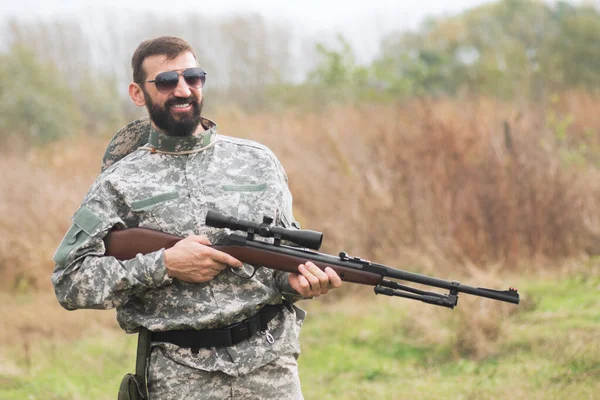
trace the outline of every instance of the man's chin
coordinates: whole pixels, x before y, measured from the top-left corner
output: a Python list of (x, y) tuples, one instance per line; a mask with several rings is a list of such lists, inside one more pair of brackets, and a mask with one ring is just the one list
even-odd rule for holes
[(201, 120), (201, 108), (193, 105), (187, 109), (175, 109), (172, 107), (165, 107), (161, 109), (153, 109), (149, 106), (149, 115), (157, 128), (164, 133), (170, 136), (190, 136), (196, 133)]
[(197, 121), (183, 118), (182, 119), (174, 120), (175, 123), (171, 124), (172, 130), (171, 134), (178, 136), (190, 136), (195, 134), (200, 124), (199, 118)]

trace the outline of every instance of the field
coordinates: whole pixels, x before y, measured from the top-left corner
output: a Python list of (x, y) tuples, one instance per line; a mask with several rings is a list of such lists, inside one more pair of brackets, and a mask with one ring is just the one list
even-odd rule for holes
[[(570, 270), (553, 277), (534, 278), (512, 277), (526, 297), (520, 306), (499, 307), (487, 300), (462, 298), (459, 308), (452, 311), (397, 299), (376, 297), (365, 291), (355, 295), (348, 293), (340, 301), (328, 302), (321, 300), (300, 302), (310, 312), (301, 335), (302, 353), (300, 360), (301, 376), (305, 398), (310, 399), (399, 399), (408, 397), (422, 399), (490, 399), (510, 397), (520, 399), (594, 399), (600, 389), (600, 278), (600, 262), (584, 266), (587, 272)], [(134, 369), (135, 338), (121, 333), (112, 322), (113, 312), (79, 312), (66, 315), (45, 295), (34, 300), (27, 296), (10, 297), (2, 295), (2, 313), (11, 316), (16, 308), (29, 323), (15, 336), (8, 337), (5, 331), (3, 355), (0, 383), (0, 398), (8, 399), (114, 399), (121, 376)], [(51, 311), (51, 316), (38, 317), (39, 309)]]
[[(518, 287), (523, 299), (518, 307), (462, 295), (459, 307), (453, 311), (406, 300), (375, 296), (366, 288), (350, 285), (325, 297), (299, 304), (310, 312), (302, 333), (301, 378), (306, 399), (424, 398), (487, 399), (508, 397), (534, 399), (593, 399), (600, 388), (600, 121), (597, 116), (598, 100), (588, 95), (568, 94), (547, 104), (507, 104), (487, 99), (465, 100), (415, 100), (406, 103), (333, 108), (321, 113), (289, 110), (281, 113), (247, 115), (234, 109), (214, 115), (222, 134), (252, 138), (270, 146), (280, 158), (288, 174), (295, 201), (295, 215), (304, 227), (325, 232), (324, 251), (335, 254), (341, 250), (400, 268), (484, 287)], [(121, 375), (132, 370), (135, 339), (120, 332), (114, 321), (114, 311), (64, 311), (56, 304), (49, 281), (52, 254), (70, 224), (69, 220), (98, 171), (108, 137), (78, 136), (36, 149), (15, 140), (0, 159), (0, 169), (11, 172), (0, 183), (0, 319), (0, 399), (114, 399)]]

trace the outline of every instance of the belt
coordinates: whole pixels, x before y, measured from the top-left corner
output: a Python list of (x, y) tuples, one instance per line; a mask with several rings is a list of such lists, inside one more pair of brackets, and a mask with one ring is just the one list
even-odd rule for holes
[(176, 345), (180, 347), (196, 349), (211, 347), (226, 347), (235, 345), (251, 337), (259, 331), (263, 331), (267, 329), (267, 323), (273, 319), (284, 308), (283, 304), (276, 305), (266, 305), (255, 315), (242, 321), (222, 328), (202, 330), (176, 330), (155, 332), (151, 332), (151, 341), (156, 342), (168, 342)]

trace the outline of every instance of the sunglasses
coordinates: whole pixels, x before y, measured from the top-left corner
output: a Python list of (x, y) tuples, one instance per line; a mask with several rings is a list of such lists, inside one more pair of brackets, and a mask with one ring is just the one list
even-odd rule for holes
[(170, 71), (159, 73), (154, 79), (136, 83), (142, 83), (147, 82), (155, 84), (158, 91), (164, 94), (172, 92), (178, 85), (180, 75), (183, 77), (188, 86), (197, 89), (203, 88), (206, 78), (206, 73), (203, 69), (196, 67), (192, 68), (189, 68), (180, 73), (176, 71)]

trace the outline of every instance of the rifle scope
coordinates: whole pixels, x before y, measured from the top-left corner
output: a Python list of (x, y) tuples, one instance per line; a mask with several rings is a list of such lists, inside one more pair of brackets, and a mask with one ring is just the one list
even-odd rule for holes
[(278, 239), (292, 242), (300, 246), (315, 250), (319, 250), (322, 242), (323, 234), (320, 232), (309, 230), (302, 230), (288, 229), (276, 226), (272, 226), (273, 219), (267, 216), (263, 217), (263, 222), (261, 224), (229, 217), (210, 209), (207, 214), (205, 222), (207, 226), (218, 228), (227, 228), (233, 230), (247, 231), (250, 234), (257, 234), (263, 237), (272, 237), (276, 239), (276, 245)]

